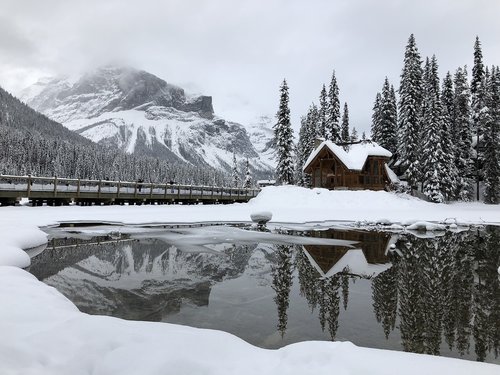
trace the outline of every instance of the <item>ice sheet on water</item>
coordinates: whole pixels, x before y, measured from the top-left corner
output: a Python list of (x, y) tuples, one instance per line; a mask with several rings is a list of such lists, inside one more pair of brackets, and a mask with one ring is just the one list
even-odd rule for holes
[(357, 242), (353, 241), (307, 237), (248, 230), (227, 226), (210, 226), (212, 227), (190, 228), (183, 228), (172, 230), (152, 230), (142, 234), (132, 234), (132, 238), (153, 238), (176, 246), (185, 248), (195, 246), (224, 243), (237, 243), (242, 244), (263, 243), (286, 244), (317, 245), (344, 246), (351, 247)]

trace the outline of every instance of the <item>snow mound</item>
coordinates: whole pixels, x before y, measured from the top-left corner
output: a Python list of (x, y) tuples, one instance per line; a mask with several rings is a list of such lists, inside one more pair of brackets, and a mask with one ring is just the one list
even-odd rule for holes
[(11, 267), (0, 267), (0, 294), (2, 301), (0, 312), (0, 331), (2, 335), (0, 346), (0, 361), (2, 373), (11, 374), (97, 374), (101, 375), (164, 374), (189, 375), (193, 374), (242, 375), (272, 375), (277, 373), (286, 375), (321, 374), (373, 374), (377, 375), (406, 374), (494, 374), (498, 367), (494, 365), (418, 354), (362, 348), (348, 342), (304, 342), (287, 346), (278, 350), (269, 350), (255, 347), (228, 333), (163, 323), (130, 321), (104, 316), (91, 316), (80, 312), (61, 294), (24, 271)]

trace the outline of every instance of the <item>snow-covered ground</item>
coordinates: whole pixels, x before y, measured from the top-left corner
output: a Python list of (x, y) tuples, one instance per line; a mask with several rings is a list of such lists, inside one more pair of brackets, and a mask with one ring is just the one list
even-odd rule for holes
[(204, 206), (6, 207), (0, 209), (0, 374), (235, 374), (310, 374), (449, 374), (498, 374), (500, 366), (446, 358), (357, 347), (348, 342), (307, 342), (291, 345), (278, 350), (268, 350), (257, 348), (227, 333), (161, 323), (135, 322), (80, 313), (72, 303), (54, 289), (36, 280), (33, 276), (17, 267), (27, 266), (30, 260), (21, 249), (44, 244), (46, 236), (38, 227), (65, 221), (102, 221), (135, 224), (139, 223), (225, 221), (250, 221), (250, 214), (259, 211), (272, 211), (274, 223), (332, 222), (347, 221), (393, 223), (404, 225), (416, 223), (421, 228), (425, 222), (463, 224), (500, 224), (500, 207), (478, 203), (437, 204), (427, 203), (411, 197), (371, 191), (330, 191), (319, 189), (311, 190), (293, 187), (269, 187), (247, 204)]

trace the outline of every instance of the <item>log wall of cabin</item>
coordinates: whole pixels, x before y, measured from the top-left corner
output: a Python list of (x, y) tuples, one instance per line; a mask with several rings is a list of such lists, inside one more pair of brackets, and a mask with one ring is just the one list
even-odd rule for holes
[(388, 183), (388, 178), (384, 166), (387, 161), (386, 157), (368, 157), (361, 171), (350, 170), (346, 168), (334, 154), (325, 148), (319, 155), (317, 161), (312, 167), (312, 187), (321, 187), (331, 189), (362, 189), (383, 190)]

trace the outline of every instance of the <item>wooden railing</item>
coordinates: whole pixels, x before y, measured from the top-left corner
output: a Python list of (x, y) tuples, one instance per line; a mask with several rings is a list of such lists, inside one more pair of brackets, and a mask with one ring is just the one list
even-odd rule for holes
[(22, 198), (28, 198), (36, 204), (45, 202), (54, 204), (74, 202), (79, 203), (151, 203), (155, 202), (162, 203), (177, 202), (190, 203), (245, 202), (256, 196), (260, 190), (256, 189), (238, 188), (167, 183), (155, 183), (101, 180), (77, 179), (51, 177), (0, 175), (0, 204), (10, 204)]

